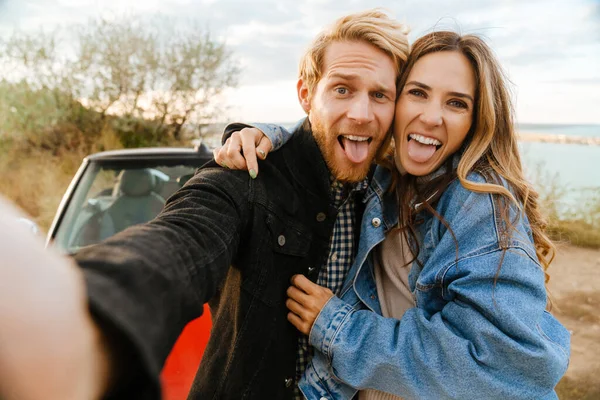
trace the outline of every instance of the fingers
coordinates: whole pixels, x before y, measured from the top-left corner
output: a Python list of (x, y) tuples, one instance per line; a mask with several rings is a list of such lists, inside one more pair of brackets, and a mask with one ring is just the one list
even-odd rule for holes
[(293, 313), (300, 317), (301, 319), (306, 320), (308, 316), (305, 308), (299, 303), (291, 298), (286, 299), (286, 307)]
[(266, 135), (262, 134), (261, 138), (260, 138), (256, 149), (256, 153), (260, 159), (264, 160), (272, 149), (272, 144), (268, 137)]
[(234, 132), (226, 141), (224, 145), (214, 150), (213, 155), (216, 162), (223, 167), (231, 169), (246, 169), (246, 164), (241, 152), (241, 141), (238, 133)]
[(289, 297), (286, 301), (286, 306), (290, 311), (287, 316), (288, 321), (292, 323), (299, 331), (307, 335), (308, 335), (312, 326), (314, 322), (315, 316), (311, 311), (293, 299)]
[(288, 312), (287, 317), (288, 321), (297, 329), (302, 333), (306, 335), (309, 335), (310, 331), (310, 327), (308, 323), (304, 322), (300, 317), (292, 312)]
[(290, 311), (288, 314), (288, 320), (299, 330), (303, 333), (308, 335), (317, 317), (326, 303), (333, 296), (333, 292), (329, 289), (313, 283), (302, 275), (294, 275), (291, 280), (292, 284), (288, 289), (286, 293), (288, 297), (285, 304)]
[(258, 173), (257, 148), (256, 150), (257, 143), (261, 140), (254, 131), (258, 131), (262, 136), (262, 133), (256, 129), (252, 128), (244, 128), (240, 133), (242, 149), (250, 176), (255, 179)]
[(225, 155), (225, 151), (223, 149), (223, 145), (219, 147), (214, 149), (213, 152), (213, 157), (216, 162), (220, 165), (225, 168), (229, 168), (229, 167), (224, 160)]
[(298, 288), (304, 292), (310, 295), (315, 293), (321, 287), (311, 281), (303, 275), (299, 274), (293, 276), (291, 280), (292, 285)]
[(254, 128), (245, 128), (240, 131), (232, 133), (223, 146), (213, 152), (215, 160), (221, 166), (228, 168), (243, 170), (248, 170), (250, 175), (254, 180), (258, 174), (258, 158), (264, 160), (273, 147), (270, 141), (260, 130)]
[(226, 156), (225, 161), (230, 168), (234, 169), (243, 170), (247, 169), (246, 161), (242, 153), (242, 145), (241, 138), (239, 132), (235, 132), (226, 140), (225, 146), (227, 146), (226, 152)]
[(322, 300), (316, 296), (312, 296), (305, 293), (294, 286), (290, 286), (287, 291), (288, 298), (286, 301), (286, 307), (291, 311), (300, 316), (304, 320), (313, 320), (320, 311), (322, 307)]
[(310, 296), (296, 287), (294, 286), (290, 286), (287, 290), (286, 294), (290, 298), (299, 303), (304, 305), (308, 304), (310, 300)]

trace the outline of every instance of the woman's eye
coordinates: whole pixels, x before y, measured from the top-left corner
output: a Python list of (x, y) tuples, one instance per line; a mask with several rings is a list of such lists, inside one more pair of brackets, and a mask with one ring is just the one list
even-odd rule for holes
[(338, 94), (343, 95), (347, 94), (348, 92), (347, 88), (341, 87), (336, 88), (335, 90)]
[(412, 89), (408, 91), (409, 94), (420, 97), (425, 97), (425, 93), (423, 91), (416, 89)]
[(466, 109), (468, 108), (467, 104), (461, 101), (455, 100), (453, 100), (448, 103), (453, 107), (459, 108)]

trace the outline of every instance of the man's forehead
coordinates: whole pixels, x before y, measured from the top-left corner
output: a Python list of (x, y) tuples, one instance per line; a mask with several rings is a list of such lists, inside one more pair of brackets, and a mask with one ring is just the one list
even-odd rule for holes
[(382, 60), (386, 60), (386, 65), (382, 65), (381, 67), (388, 67), (390, 64), (394, 69), (394, 59), (387, 53), (373, 45), (364, 41), (337, 41), (329, 44), (326, 48), (324, 54), (324, 67), (326, 67), (337, 61), (360, 62), (374, 66), (378, 66)]
[(371, 81), (376, 85), (389, 90), (395, 89), (395, 85), (398, 72), (393, 60), (388, 54), (374, 46), (365, 42), (360, 42), (334, 42), (329, 45), (325, 52), (322, 73), (322, 77), (329, 80), (334, 79), (338, 79), (350, 82), (356, 82)]

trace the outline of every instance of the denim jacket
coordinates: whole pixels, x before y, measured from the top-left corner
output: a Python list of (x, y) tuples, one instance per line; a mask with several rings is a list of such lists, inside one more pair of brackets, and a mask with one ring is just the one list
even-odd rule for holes
[[(444, 224), (430, 214), (422, 213), (423, 222), (418, 226), (419, 262), (413, 263), (409, 277), (409, 284), (417, 306), (408, 310), (400, 320), (381, 316), (374, 275), (373, 250), (397, 223), (397, 206), (394, 195), (388, 191), (391, 178), (388, 170), (378, 167), (366, 196), (358, 253), (339, 297), (333, 297), (321, 311), (310, 332), (310, 343), (317, 350), (299, 386), (307, 398), (351, 399), (359, 389), (372, 388), (410, 399), (557, 399), (554, 388), (568, 366), (571, 334), (546, 310), (547, 301), (544, 274), (536, 255), (527, 218), (512, 208), (510, 218), (516, 221), (510, 235), (499, 217), (497, 205), (492, 195), (474, 193), (464, 188), (458, 180), (453, 181), (437, 201), (436, 210), (451, 227), (458, 245)], [(280, 135), (271, 142), (284, 144), (285, 140), (271, 125), (259, 125), (267, 135)], [(483, 176), (474, 173), (467, 177), (472, 182), (486, 182)]]

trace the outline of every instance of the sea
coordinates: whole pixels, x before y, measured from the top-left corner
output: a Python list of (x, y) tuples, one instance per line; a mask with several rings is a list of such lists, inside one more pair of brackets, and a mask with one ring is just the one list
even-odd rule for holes
[[(558, 200), (557, 208), (559, 212), (567, 212), (572, 209), (578, 208), (576, 203), (596, 199), (600, 205), (600, 145), (595, 145), (537, 142), (519, 142), (522, 160), (526, 176), (543, 195), (551, 193), (555, 193)], [(570, 124), (540, 124), (522, 123), (515, 126), (519, 133), (540, 135), (551, 138), (560, 135), (576, 137), (585, 137), (600, 138), (600, 125)], [(293, 127), (297, 122), (283, 122), (279, 124), (289, 129)]]
[[(553, 191), (558, 194), (559, 202), (557, 209), (562, 212), (579, 209), (577, 203), (600, 200), (600, 145), (593, 145), (535, 142), (519, 142), (526, 177), (533, 182), (537, 190), (543, 193), (549, 193)], [(565, 125), (543, 124), (520, 124), (516, 126), (518, 132), (525, 134), (529, 133), (542, 134), (549, 137), (553, 135), (561, 135), (577, 137), (589, 137), (600, 138), (600, 125)]]

